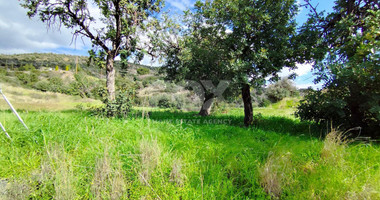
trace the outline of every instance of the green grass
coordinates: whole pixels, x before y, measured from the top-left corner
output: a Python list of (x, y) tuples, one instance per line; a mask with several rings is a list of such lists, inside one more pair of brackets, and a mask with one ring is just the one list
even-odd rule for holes
[(312, 124), (300, 122), (289, 115), (291, 109), (277, 109), (271, 108), (255, 109), (263, 115), (255, 118), (255, 126), (251, 128), (243, 127), (242, 109), (235, 109), (204, 118), (197, 117), (194, 112), (173, 112), (165, 110), (143, 109), (133, 112), (127, 119), (113, 119), (101, 118), (77, 111), (45, 112), (22, 112), (21, 115), (30, 128), (27, 132), (9, 111), (0, 111), (0, 119), (13, 139), (11, 141), (1, 134), (0, 161), (0, 178), (7, 181), (8, 198), (53, 199), (235, 199), (380, 199), (380, 147), (374, 144), (342, 144), (331, 139), (319, 140), (320, 130)]

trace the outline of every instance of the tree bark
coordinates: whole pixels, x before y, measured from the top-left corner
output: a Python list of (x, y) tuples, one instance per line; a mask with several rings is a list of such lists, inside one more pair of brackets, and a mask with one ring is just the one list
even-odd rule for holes
[(213, 105), (214, 94), (208, 94), (210, 95), (206, 95), (204, 100), (203, 104), (199, 113), (199, 115), (204, 116), (209, 116), (211, 113), (212, 103)]
[(249, 84), (243, 84), (242, 89), (242, 97), (244, 105), (244, 115), (245, 113), (244, 122), (245, 126), (249, 126), (252, 125), (253, 121), (253, 112), (251, 96), (250, 92), (250, 88)]
[(106, 84), (109, 97), (110, 100), (114, 100), (115, 98), (115, 77), (114, 60), (114, 56), (110, 54), (107, 55), (106, 66)]

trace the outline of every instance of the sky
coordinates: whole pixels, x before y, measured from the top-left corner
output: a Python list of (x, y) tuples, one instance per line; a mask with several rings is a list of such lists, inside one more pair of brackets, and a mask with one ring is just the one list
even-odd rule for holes
[[(39, 53), (52, 53), (78, 55), (83, 55), (87, 56), (88, 52), (91, 48), (91, 44), (89, 40), (85, 38), (73, 38), (72, 31), (63, 27), (55, 27), (48, 29), (48, 27), (37, 18), (30, 19), (26, 14), (27, 11), (19, 5), (20, 1), (12, 0), (0, 0), (0, 54)], [(298, 76), (294, 81), (298, 88), (306, 88), (310, 86), (318, 89), (321, 85), (313, 85), (314, 77), (311, 70), (313, 66), (309, 63), (297, 64), (298, 69), (291, 71), (285, 69), (281, 71), (280, 76), (286, 76), (295, 72)], [(193, 6), (196, 0), (166, 0), (164, 10), (173, 15), (181, 15), (183, 11)], [(334, 2), (330, 0), (312, 0), (312, 5), (317, 5), (318, 10), (322, 11), (331, 12)], [(302, 8), (296, 19), (297, 23), (301, 24), (307, 20), (308, 9)], [(149, 57), (144, 57), (141, 63), (150, 66), (158, 65), (158, 62), (152, 62)], [(303, 0), (297, 0), (300, 4), (304, 4)]]

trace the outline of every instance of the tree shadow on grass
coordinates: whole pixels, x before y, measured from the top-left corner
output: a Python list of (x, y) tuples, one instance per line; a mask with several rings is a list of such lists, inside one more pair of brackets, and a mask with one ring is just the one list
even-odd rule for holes
[[(244, 119), (244, 116), (239, 116), (224, 114), (226, 115), (221, 115), (201, 116), (197, 114), (197, 112), (164, 111), (151, 111), (147, 112), (139, 111), (134, 111), (129, 117), (136, 118), (148, 118), (154, 121), (166, 122), (176, 124), (181, 124), (185, 126), (190, 125), (196, 127), (215, 125), (233, 126), (242, 128), (246, 128), (243, 123)], [(274, 116), (270, 116), (254, 115), (254, 122), (252, 126), (246, 129), (259, 129), (265, 131), (271, 131), (282, 134), (287, 134), (299, 136), (303, 135), (308, 136), (315, 138), (321, 138), (324, 136), (325, 132), (321, 126), (315, 123), (309, 122), (302, 122), (296, 119), (292, 119), (284, 117)]]

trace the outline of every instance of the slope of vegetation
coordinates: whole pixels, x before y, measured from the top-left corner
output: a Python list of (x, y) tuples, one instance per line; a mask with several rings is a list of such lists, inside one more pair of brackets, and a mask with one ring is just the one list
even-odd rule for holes
[[(89, 107), (101, 104), (101, 102), (97, 100), (86, 98), (82, 98), (78, 96), (71, 96), (63, 94), (50, 92), (45, 92), (13, 86), (8, 84), (0, 83), (2, 88), (3, 92), (13, 105), (15, 107), (18, 109), (32, 111), (39, 111), (43, 110), (48, 111), (57, 111), (64, 110), (75, 109), (79, 106), (84, 106)], [(8, 105), (1, 97), (0, 102), (0, 110), (5, 110), (10, 109)]]
[(2, 145), (0, 149), (0, 174), (3, 194), (2, 198), (17, 199), (126, 199), (259, 199), (273, 198), (290, 199), (380, 199), (380, 172), (379, 168), (380, 150), (377, 145), (357, 143), (348, 144), (337, 131), (331, 133), (323, 140), (319, 140), (319, 130), (313, 125), (286, 117), (277, 117), (261, 109), (262, 115), (255, 115), (256, 126), (251, 128), (243, 128), (241, 109), (233, 110), (203, 118), (194, 116), (195, 113), (178, 112), (150, 109), (152, 111), (136, 110), (124, 119), (112, 119), (95, 117), (85, 113), (75, 111), (65, 112), (37, 112), (21, 113), (31, 130), (26, 132), (10, 112), (0, 112), (0, 118), (13, 139), (9, 141), (4, 135), (0, 137)]

